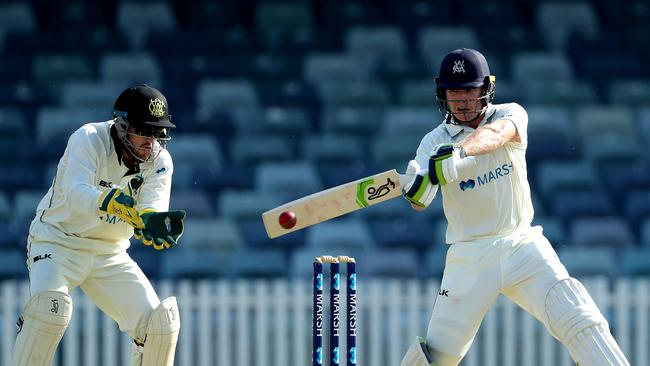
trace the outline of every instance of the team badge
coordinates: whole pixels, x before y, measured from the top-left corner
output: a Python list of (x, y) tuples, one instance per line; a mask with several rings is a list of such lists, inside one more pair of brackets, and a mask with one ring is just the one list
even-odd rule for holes
[(458, 60), (454, 62), (453, 70), (452, 68), (454, 74), (457, 73), (464, 73), (466, 72), (464, 66), (464, 60)]
[(163, 101), (158, 98), (155, 98), (150, 100), (149, 106), (149, 110), (152, 116), (159, 118), (163, 117), (165, 114), (165, 105)]

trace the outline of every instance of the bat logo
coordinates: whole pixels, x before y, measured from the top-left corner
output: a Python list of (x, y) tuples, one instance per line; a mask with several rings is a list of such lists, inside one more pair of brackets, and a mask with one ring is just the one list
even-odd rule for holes
[(51, 299), (52, 304), (52, 308), (49, 310), (53, 313), (58, 314), (59, 312), (59, 304), (57, 299)]
[(370, 178), (359, 183), (357, 191), (357, 198), (356, 200), (360, 207), (366, 207), (369, 205), (365, 198), (365, 192), (367, 192), (368, 196), (367, 200), (369, 201), (380, 198), (389, 194), (391, 190), (395, 189), (396, 185), (389, 177), (386, 183), (376, 188), (372, 184), (374, 183), (374, 179)]

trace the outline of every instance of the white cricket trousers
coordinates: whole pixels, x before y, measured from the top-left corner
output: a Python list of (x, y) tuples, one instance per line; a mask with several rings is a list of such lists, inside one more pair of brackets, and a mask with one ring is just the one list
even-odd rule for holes
[(541, 227), (537, 227), (521, 229), (503, 238), (452, 244), (448, 251), (440, 290), (435, 302), (427, 333), (427, 340), (430, 346), (445, 354), (462, 358), (467, 352), (486, 313), (499, 294), (503, 294), (545, 324), (545, 298), (549, 290), (557, 281), (569, 278), (569, 274), (558, 258), (554, 250), (542, 233)]
[(30, 291), (31, 295), (47, 290), (60, 291), (70, 294), (73, 289), (79, 286), (90, 299), (105, 313), (117, 322), (121, 330), (133, 338), (140, 339), (144, 338), (149, 314), (159, 305), (160, 301), (150, 282), (136, 263), (126, 252), (114, 254), (99, 254), (69, 249), (59, 245), (40, 242), (31, 242), (28, 249), (28, 265), (30, 280)]

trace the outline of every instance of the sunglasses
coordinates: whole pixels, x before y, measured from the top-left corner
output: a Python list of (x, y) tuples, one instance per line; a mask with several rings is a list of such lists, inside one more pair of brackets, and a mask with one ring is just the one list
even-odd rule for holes
[(150, 138), (161, 139), (166, 139), (169, 137), (167, 133), (167, 129), (158, 127), (158, 128), (150, 126), (133, 126), (133, 133), (137, 135)]

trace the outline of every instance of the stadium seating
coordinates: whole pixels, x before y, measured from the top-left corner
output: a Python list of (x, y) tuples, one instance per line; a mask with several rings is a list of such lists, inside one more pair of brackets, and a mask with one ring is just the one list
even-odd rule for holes
[(36, 214), (36, 209), (39, 203), (45, 194), (45, 191), (35, 191), (19, 190), (14, 195), (14, 203), (12, 213), (12, 217), (18, 222), (25, 224), (29, 224)]
[(561, 222), (557, 219), (553, 217), (548, 216), (544, 216), (538, 215), (537, 210), (537, 206), (534, 206), (536, 214), (532, 224), (542, 226), (544, 235), (549, 241), (554, 248), (558, 248), (564, 245), (569, 244), (565, 232), (564, 228)]
[(576, 248), (566, 247), (559, 249), (558, 254), (559, 258), (565, 266), (572, 277), (578, 278), (592, 276), (603, 276), (612, 277), (618, 274), (618, 269), (616, 256), (614, 250), (610, 248)]
[(311, 162), (304, 161), (298, 162), (276, 163), (267, 162), (256, 166), (255, 176), (254, 177), (256, 190), (272, 194), (287, 202), (319, 191), (322, 187), (316, 168)]
[(251, 250), (239, 251), (234, 253), (228, 257), (229, 263), (229, 274), (235, 278), (271, 278), (286, 277), (289, 273), (287, 256), (280, 251), (271, 249), (255, 249)]
[(442, 244), (436, 244), (427, 251), (425, 259), (426, 267), (427, 271), (426, 274), (427, 278), (436, 278), (441, 279), (446, 261), (446, 256), (449, 246)]
[(351, 136), (328, 134), (322, 134), (320, 135), (312, 135), (303, 137), (302, 150), (302, 156), (317, 164), (324, 163), (334, 163), (338, 162), (351, 164), (349, 163), (353, 161), (362, 158), (364, 154), (362, 140), (356, 137)]
[(397, 100), (400, 105), (411, 107), (427, 107), (436, 110), (435, 103), (435, 87), (433, 81), (425, 78), (424, 80), (406, 80), (400, 83), (397, 95)]
[(520, 52), (513, 55), (512, 66), (512, 73), (514, 82), (524, 87), (533, 80), (540, 81), (555, 81), (570, 80), (575, 76), (571, 65), (568, 59), (564, 54), (556, 52)]
[(245, 244), (240, 231), (236, 224), (230, 220), (226, 219), (205, 219), (188, 217), (185, 221), (185, 232), (182, 237), (183, 247), (190, 249), (208, 249), (224, 253), (232, 252), (241, 249)]
[(207, 219), (213, 217), (213, 211), (209, 196), (209, 195), (201, 191), (193, 189), (189, 190), (180, 190), (172, 189), (173, 193), (170, 200), (170, 210), (185, 210), (188, 218)]
[(349, 133), (358, 135), (361, 137), (369, 137), (375, 134), (378, 129), (383, 116), (383, 109), (375, 107), (340, 107), (326, 106), (323, 110), (323, 114), (321, 118), (323, 128), (325, 131), (340, 134), (345, 134)]
[(432, 130), (438, 125), (440, 118), (440, 113), (430, 106), (426, 107), (416, 108), (403, 107), (389, 108), (384, 111), (384, 120), (381, 127), (380, 133), (384, 135), (390, 135), (399, 134), (423, 136)]
[(110, 118), (110, 114), (102, 114), (93, 109), (85, 109), (68, 107), (66, 108), (42, 108), (38, 113), (36, 121), (36, 131), (35, 133), (37, 142), (43, 146), (65, 144), (70, 135), (84, 124), (94, 122), (104, 121)]
[[(368, 262), (366, 273), (379, 276), (441, 276), (447, 246), (443, 245), (446, 227), (441, 196), (424, 212), (415, 212), (400, 198), (354, 213), (348, 217), (269, 240), (259, 217), (263, 211), (308, 194), (393, 168), (403, 172), (423, 136), (442, 121), (435, 99), (434, 77), (446, 52), (463, 46), (482, 50), (497, 78), (495, 102), (518, 102), (528, 111), (528, 173), (536, 214), (535, 219), (572, 272), (581, 275), (631, 276), (648, 275), (647, 250), (650, 245), (650, 168), (644, 149), (650, 140), (650, 74), (646, 68), (650, 43), (650, 11), (646, 0), (630, 0), (623, 5), (605, 0), (499, 2), (494, 0), (453, 2), (332, 0), (328, 2), (126, 0), (101, 4), (0, 1), (0, 116), (0, 228), (5, 234), (0, 245), (8, 250), (7, 261), (16, 260), (16, 250), (24, 250), (29, 222), (52, 179), (69, 135), (86, 122), (108, 121), (116, 95), (132, 84), (147, 83), (164, 91), (177, 127), (167, 147), (175, 163), (170, 208), (188, 211), (186, 231), (177, 252), (169, 256), (148, 255), (150, 249), (135, 241), (129, 251), (151, 278), (250, 277), (281, 278), (280, 265), (289, 267), (292, 275), (312, 273), (308, 262), (325, 251), (356, 255)], [(0, 271), (1, 278), (24, 277), (23, 262)], [(399, 264), (382, 265), (391, 257)], [(426, 271), (412, 272), (421, 265)]]
[(575, 246), (586, 247), (590, 247), (601, 246), (613, 248), (621, 248), (633, 245), (635, 241), (634, 236), (628, 224), (620, 218), (582, 218), (574, 220), (571, 224), (569, 232), (570, 240)]
[(110, 80), (105, 82), (72, 80), (64, 83), (61, 92), (61, 103), (64, 108), (93, 108), (97, 110), (99, 115), (103, 116), (102, 120), (108, 120), (111, 116), (112, 107), (115, 99), (129, 84), (125, 82), (116, 80)]
[(646, 276), (650, 275), (650, 251), (647, 247), (642, 249), (636, 248), (630, 248), (623, 252), (621, 260), (621, 274), (627, 276)]
[(380, 250), (368, 250), (363, 252), (356, 260), (363, 264), (358, 266), (358, 272), (359, 276), (375, 277), (404, 278), (411, 278), (418, 277), (420, 270), (420, 265), (417, 255), (414, 251), (407, 249), (388, 249), (384, 248)]
[(218, 196), (218, 212), (221, 217), (231, 219), (235, 221), (250, 219), (259, 219), (261, 213), (282, 204), (283, 202), (278, 201), (277, 197), (271, 194), (252, 190), (222, 190)]
[(645, 104), (650, 100), (650, 82), (639, 80), (618, 80), (610, 83), (608, 89), (608, 102), (614, 105), (622, 105), (634, 108), (637, 106)]
[(616, 215), (616, 209), (610, 197), (601, 191), (577, 190), (563, 190), (555, 193), (551, 199), (551, 215), (561, 220), (565, 226), (569, 225), (573, 220), (583, 217), (604, 217)]
[(473, 28), (464, 26), (442, 27), (429, 26), (422, 28), (419, 32), (417, 42), (417, 49), (418, 55), (425, 63), (429, 67), (437, 71), (440, 64), (444, 56), (452, 50), (463, 47), (467, 48), (480, 49), (480, 42), (476, 32)]
[(172, 250), (165, 252), (161, 260), (160, 277), (164, 279), (172, 279), (176, 280), (183, 279), (221, 278), (229, 276), (229, 269), (227, 257), (217, 251), (209, 249), (198, 249), (194, 250), (189, 248), (180, 249), (178, 250)]
[(182, 162), (190, 162), (193, 164), (200, 164), (204, 166), (211, 166), (222, 167), (224, 164), (224, 159), (221, 148), (218, 142), (214, 137), (209, 135), (187, 134), (175, 134), (172, 139), (167, 145), (167, 149), (175, 160)]
[(383, 134), (375, 137), (370, 148), (371, 156), (375, 165), (382, 170), (397, 169), (401, 172), (405, 171), (408, 161), (414, 158), (415, 154), (423, 135), (413, 134)]
[(230, 155), (234, 164), (244, 166), (256, 166), (262, 163), (269, 162), (275, 162), (290, 161), (294, 156), (291, 140), (283, 135), (273, 135), (263, 134), (247, 135), (238, 135), (231, 140)]
[(393, 65), (401, 65), (406, 61), (405, 58), (408, 51), (406, 40), (398, 27), (359, 27), (351, 28), (344, 36), (344, 41), (347, 52), (369, 67), (373, 69), (380, 67), (390, 67)]
[(99, 61), (99, 78), (105, 82), (118, 80), (128, 85), (147, 84), (161, 89), (164, 82), (161, 68), (158, 61), (153, 55), (143, 52), (133, 52), (131, 53), (108, 53), (101, 57)]
[(11, 208), (10, 203), (9, 197), (7, 193), (3, 191), (0, 191), (0, 220), (3, 221), (8, 220), (10, 217)]
[(538, 165), (536, 176), (536, 183), (537, 188), (549, 203), (552, 199), (561, 189), (588, 190), (596, 190), (600, 188), (601, 182), (594, 167), (587, 162), (578, 160), (564, 162), (552, 161), (545, 161)]
[(351, 56), (347, 55), (327, 54), (314, 53), (307, 56), (304, 62), (302, 75), (305, 80), (313, 83), (318, 86), (325, 82), (332, 81), (358, 81), (367, 80), (369, 76), (369, 70), (362, 67), (364, 66), (360, 64)]
[(585, 106), (581, 107), (577, 107), (575, 113), (575, 118), (580, 134), (584, 137), (596, 135), (607, 134), (621, 135), (631, 137), (635, 135), (634, 120), (633, 115), (631, 111), (622, 107), (606, 106)]
[(376, 243), (379, 248), (412, 249), (423, 251), (433, 245), (437, 245), (443, 242), (434, 239), (435, 228), (434, 223), (406, 218), (392, 219), (384, 218), (366, 221)]
[(336, 220), (324, 222), (318, 225), (313, 226), (308, 229), (305, 240), (308, 247), (316, 248), (320, 249), (323, 253), (333, 252), (334, 249), (344, 248), (348, 251), (355, 252), (360, 252), (375, 246), (371, 233), (367, 226), (363, 221), (352, 218), (344, 218)]
[(23, 250), (13, 249), (8, 250), (4, 248), (3, 254), (0, 258), (0, 279), (6, 280), (9, 279), (23, 279), (27, 277), (28, 273), (27, 268), (25, 265), (25, 254)]
[(161, 29), (172, 30), (176, 28), (176, 18), (167, 2), (140, 3), (140, 2), (125, 1), (119, 3), (116, 12), (116, 27), (126, 35), (132, 48), (137, 49), (143, 48), (148, 32)]
[(37, 26), (36, 19), (28, 3), (10, 2), (6, 3), (0, 4), (0, 34), (3, 34), (8, 31), (33, 32), (35, 31)]
[(151, 252), (155, 250), (149, 246), (145, 246), (141, 241), (131, 238), (131, 245), (127, 251), (129, 255), (138, 265), (148, 278), (159, 278), (161, 273), (162, 256), (156, 254)]
[(29, 133), (29, 127), (23, 115), (19, 110), (11, 108), (0, 109), (0, 135), (3, 142), (10, 143), (9, 140), (19, 139), (27, 137)]
[(54, 91), (58, 91), (68, 81), (80, 80), (82, 81), (91, 79), (93, 75), (91, 65), (88, 58), (77, 54), (59, 54), (57, 55), (39, 55), (34, 59), (32, 74), (36, 82), (45, 85), (52, 85)]
[(547, 1), (539, 3), (535, 16), (537, 28), (543, 36), (547, 46), (554, 50), (562, 50), (566, 44), (568, 37), (574, 32), (586, 35), (593, 35), (597, 33), (599, 25), (597, 15), (590, 3), (583, 1), (579, 1), (567, 3)]
[(625, 194), (623, 205), (623, 214), (625, 219), (636, 229), (637, 229), (643, 220), (650, 217), (650, 190), (631, 190)]

